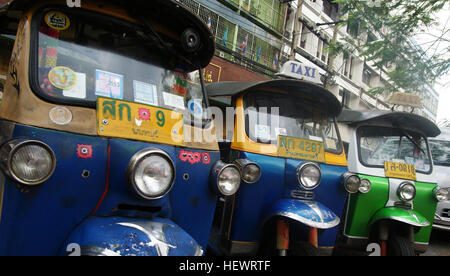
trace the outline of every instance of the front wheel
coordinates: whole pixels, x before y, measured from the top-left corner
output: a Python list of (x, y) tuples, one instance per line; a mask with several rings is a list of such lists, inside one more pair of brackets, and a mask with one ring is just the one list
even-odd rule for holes
[(395, 235), (390, 238), (387, 245), (387, 255), (390, 256), (416, 256), (412, 245), (410, 241), (404, 237), (398, 236)]

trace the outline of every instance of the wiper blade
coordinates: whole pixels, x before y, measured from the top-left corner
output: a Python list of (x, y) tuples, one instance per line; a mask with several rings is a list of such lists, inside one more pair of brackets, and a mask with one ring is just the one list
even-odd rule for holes
[(422, 148), (415, 140), (414, 142), (414, 139), (410, 136), (408, 134), (404, 129), (400, 128), (399, 128), (403, 135), (419, 149), (422, 153), (426, 155), (425, 151)]
[[(142, 16), (140, 16), (139, 19), (143, 25), (145, 29), (144, 31), (147, 31), (151, 33), (154, 37), (162, 50), (166, 52), (169, 56), (175, 56), (179, 58), (188, 64), (192, 66), (193, 65), (190, 60), (189, 60), (178, 53), (167, 43), (163, 40), (153, 27), (149, 21), (149, 20)], [(148, 36), (148, 35), (144, 33), (144, 35)]]

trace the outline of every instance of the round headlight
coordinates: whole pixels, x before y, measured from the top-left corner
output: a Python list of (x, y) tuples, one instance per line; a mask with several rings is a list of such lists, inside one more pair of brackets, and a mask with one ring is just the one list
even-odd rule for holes
[(398, 197), (403, 201), (409, 201), (413, 200), (416, 194), (416, 190), (414, 185), (413, 184), (408, 182), (405, 182), (401, 184), (398, 189), (397, 192)]
[(371, 189), (371, 182), (367, 179), (362, 179), (361, 182), (359, 189), (358, 189), (360, 193), (364, 194), (368, 193)]
[(227, 164), (221, 161), (217, 161), (214, 165), (212, 169), (211, 174), (213, 189), (223, 195), (228, 196), (234, 195), (238, 190), (240, 186), (241, 180), (241, 174), (239, 169), (236, 165), (232, 164)]
[(260, 179), (261, 175), (261, 168), (255, 163), (249, 160), (245, 159), (238, 159), (234, 162), (240, 169), (241, 176), (243, 181), (248, 184), (252, 184), (256, 182)]
[(321, 171), (319, 166), (313, 163), (306, 163), (304, 164), (303, 164), (297, 168), (297, 176), (298, 180), (302, 187), (303, 188), (307, 190), (312, 190), (316, 188), (320, 184), (321, 178)]
[(161, 198), (167, 194), (171, 189), (174, 183), (175, 175), (175, 167), (169, 155), (161, 150), (155, 149), (144, 149), (133, 156), (127, 169), (128, 178), (133, 190), (140, 196), (145, 199), (152, 200)]
[(49, 146), (42, 142), (34, 140), (21, 140), (17, 139), (6, 143), (2, 148), (2, 167), (6, 174), (18, 182), (25, 185), (37, 185), (46, 181), (54, 172), (56, 164), (56, 159), (53, 151)]
[(218, 180), (218, 187), (222, 194), (229, 196), (235, 194), (239, 188), (241, 179), (240, 173), (237, 167), (233, 166), (229, 166), (225, 168), (219, 173)]
[(354, 194), (358, 192), (361, 185), (361, 180), (359, 176), (348, 172), (344, 174), (342, 179), (345, 189), (348, 193)]
[(433, 191), (434, 197), (438, 202), (444, 202), (448, 200), (449, 198), (449, 191), (446, 189), (439, 188), (435, 188)]

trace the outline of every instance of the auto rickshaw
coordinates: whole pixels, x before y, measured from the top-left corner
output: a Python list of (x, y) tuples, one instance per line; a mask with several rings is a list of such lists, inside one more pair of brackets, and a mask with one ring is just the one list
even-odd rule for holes
[(202, 255), (207, 245), (217, 199), (217, 191), (232, 194), (240, 183), (240, 172), (236, 166), (219, 162), (219, 149), (216, 139), (204, 139), (214, 126), (206, 116), (208, 102), (200, 69), (208, 64), (214, 53), (214, 39), (206, 25), (195, 15), (173, 0), (135, 1), (110, 0), (106, 1), (83, 0), (80, 7), (69, 7), (66, 1), (25, 1), (17, 0), (0, 7), (1, 33), (15, 38), (14, 49), (6, 58), (11, 57), (0, 112), (1, 145), (0, 224), (0, 255)]
[[(441, 134), (435, 138), (429, 139), (429, 143), (431, 152), (433, 159), (434, 166), (436, 173), (437, 183), (439, 187), (445, 189), (450, 193), (450, 178), (448, 177), (450, 174), (450, 130), (447, 126), (441, 129)], [(450, 231), (450, 197), (447, 201), (443, 201), (438, 203), (437, 208), (435, 215), (433, 224), (433, 228), (441, 230)]]
[[(261, 82), (226, 82), (207, 84), (207, 90), (211, 105), (219, 107), (226, 116), (228, 127), (224, 125), (224, 131), (216, 127), (222, 161), (236, 164), (241, 170), (242, 182), (238, 192), (231, 196), (222, 196), (218, 203), (209, 245), (211, 254), (230, 255), (321, 255), (334, 246), (341, 214), (344, 209), (347, 193), (346, 185), (357, 185), (347, 172), (347, 163), (335, 117), (341, 113), (341, 105), (332, 93), (320, 86), (307, 81), (290, 79), (277, 79)], [(347, 176), (343, 182), (343, 176)]]
[(426, 252), (432, 228), (431, 223), (433, 219), (438, 201), (445, 201), (447, 195), (446, 191), (439, 189), (436, 184), (435, 170), (429, 147), (427, 138), (436, 136), (440, 134), (440, 130), (433, 122), (419, 115), (401, 112), (381, 111), (356, 111), (344, 110), (338, 119), (341, 123), (350, 125), (350, 137), (348, 153), (348, 167), (351, 172), (358, 174), (361, 184), (359, 189), (355, 188), (358, 193), (352, 194), (349, 199), (342, 228), (342, 233), (335, 251), (336, 254), (353, 254), (354, 250), (380, 255), (410, 256)]

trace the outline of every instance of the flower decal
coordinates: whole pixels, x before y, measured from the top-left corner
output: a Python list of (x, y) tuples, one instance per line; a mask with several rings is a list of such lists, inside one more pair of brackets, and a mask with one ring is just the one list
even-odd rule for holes
[(146, 121), (150, 120), (150, 110), (145, 108), (139, 108), (139, 119)]

